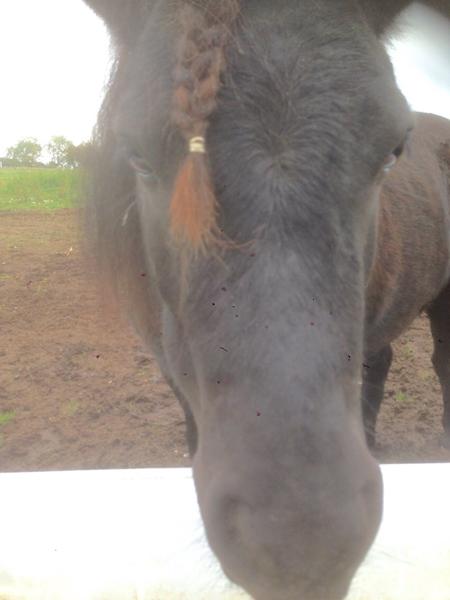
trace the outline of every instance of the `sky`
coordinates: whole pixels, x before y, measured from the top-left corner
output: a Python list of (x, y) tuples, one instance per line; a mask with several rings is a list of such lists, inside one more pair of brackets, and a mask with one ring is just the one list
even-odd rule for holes
[[(0, 105), (0, 156), (5, 154), (7, 148), (25, 137), (36, 137), (41, 144), (46, 144), (53, 135), (64, 135), (77, 144), (90, 138), (110, 68), (109, 40), (103, 23), (79, 0), (0, 0), (0, 40), (1, 82)], [(431, 12), (418, 8), (407, 15), (400, 30), (400, 36), (390, 48), (399, 85), (413, 108), (450, 117), (450, 23), (434, 17)]]
[(53, 135), (64, 135), (76, 144), (89, 139), (94, 125), (108, 75), (110, 62), (109, 41), (103, 23), (79, 0), (0, 0), (0, 61), (1, 66), (0, 119), (0, 155), (4, 154), (7, 148), (25, 137), (35, 137), (45, 145)]

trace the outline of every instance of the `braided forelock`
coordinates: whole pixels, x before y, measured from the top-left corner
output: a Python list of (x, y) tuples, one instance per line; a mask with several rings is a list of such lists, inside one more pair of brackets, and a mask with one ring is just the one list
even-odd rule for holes
[[(186, 141), (187, 150), (191, 139), (206, 136), (210, 118), (217, 106), (217, 97), (221, 82), (221, 76), (226, 65), (225, 56), (225, 48), (231, 37), (234, 23), (239, 13), (240, 4), (238, 0), (190, 0), (180, 1), (177, 9), (180, 34), (176, 56), (177, 60), (174, 76), (174, 87), (172, 121)], [(180, 168), (174, 188), (171, 204), (171, 228), (174, 239), (184, 247), (204, 251), (219, 242), (221, 237), (217, 224), (217, 204), (207, 158), (204, 153), (190, 152)]]

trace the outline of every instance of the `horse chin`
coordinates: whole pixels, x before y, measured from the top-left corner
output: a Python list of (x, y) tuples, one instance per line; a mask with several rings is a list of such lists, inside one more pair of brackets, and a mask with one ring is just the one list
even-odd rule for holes
[[(242, 586), (249, 595), (255, 600), (343, 600), (348, 595), (352, 579), (356, 572), (352, 570), (334, 581), (324, 586), (323, 582), (311, 582), (305, 581), (303, 586), (298, 584), (294, 585), (290, 590), (281, 585), (268, 589), (267, 585), (261, 588), (246, 587)], [(224, 570), (225, 575), (233, 582), (232, 575)], [(234, 583), (239, 585), (239, 581)]]

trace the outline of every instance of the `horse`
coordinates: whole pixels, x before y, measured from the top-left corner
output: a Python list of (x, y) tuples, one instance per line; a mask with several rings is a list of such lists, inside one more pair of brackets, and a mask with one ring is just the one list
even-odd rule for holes
[[(448, 147), (450, 123), (429, 115), (414, 115), (400, 92), (382, 39), (408, 0), (190, 0), (84, 0), (108, 24), (117, 57), (98, 123), (91, 195), (85, 211), (88, 235), (100, 274), (121, 304), (147, 347), (151, 349), (184, 410), (196, 492), (207, 538), (226, 575), (256, 600), (342, 600), (379, 527), (382, 513), (382, 481), (379, 466), (369, 450), (392, 352), (390, 344), (424, 307), (429, 312), (435, 343), (434, 363), (444, 389), (446, 434), (450, 434), (449, 323), (450, 269)], [(448, 1), (430, 0), (428, 4), (450, 15)]]
[(450, 445), (450, 325), (449, 242), (450, 222), (449, 217), (450, 121), (434, 115), (417, 114), (415, 128), (410, 142), (408, 158), (401, 161), (391, 176), (386, 179), (381, 192), (376, 253), (367, 286), (366, 307), (365, 358), (363, 364), (363, 414), (367, 441), (372, 448), (375, 442), (375, 424), (383, 397), (384, 386), (393, 357), (391, 342), (399, 336), (419, 313), (426, 312), (429, 317), (434, 346), (432, 362), (441, 384), (444, 402), (443, 425), (445, 434), (443, 444)]

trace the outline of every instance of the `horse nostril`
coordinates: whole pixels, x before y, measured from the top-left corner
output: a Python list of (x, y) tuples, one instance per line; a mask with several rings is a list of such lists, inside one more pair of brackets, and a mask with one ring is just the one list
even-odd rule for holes
[(225, 493), (223, 494), (211, 494), (201, 506), (205, 522), (207, 526), (207, 533), (211, 546), (224, 548), (232, 544), (237, 534), (237, 515), (241, 502), (236, 495)]
[(221, 520), (221, 528), (223, 533), (224, 539), (229, 542), (233, 542), (233, 538), (237, 538), (238, 528), (238, 515), (241, 502), (237, 497), (231, 496), (224, 496), (218, 503), (218, 509)]

